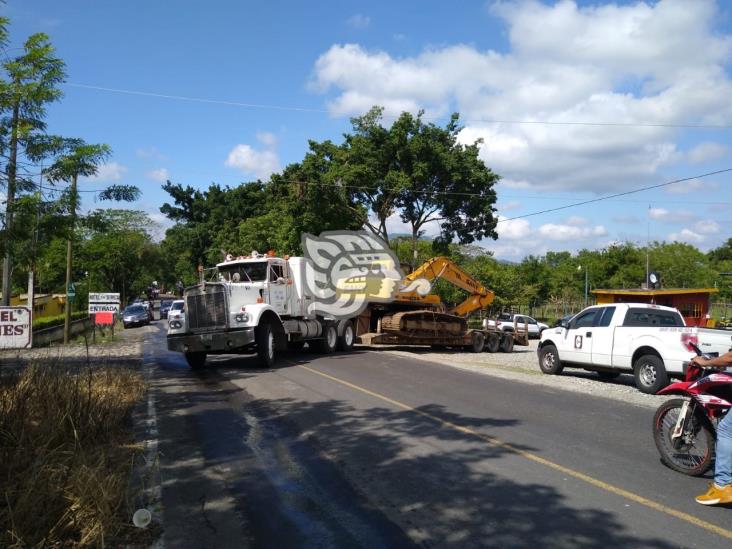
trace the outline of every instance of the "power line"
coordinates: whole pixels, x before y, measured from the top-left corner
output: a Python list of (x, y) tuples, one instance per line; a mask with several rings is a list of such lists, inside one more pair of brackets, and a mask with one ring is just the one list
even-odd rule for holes
[[(211, 104), (257, 109), (263, 109), (324, 114), (331, 114), (329, 110), (324, 109), (243, 102), (175, 95), (83, 84), (66, 82), (65, 86), (69, 87), (147, 97)], [(572, 121), (525, 120), (466, 118), (464, 122), (495, 124), (524, 125), (588, 126), (593, 127), (639, 127), (662, 128), (695, 129), (732, 129), (732, 125), (718, 124), (688, 124), (601, 122)], [(424, 117), (424, 120), (442, 120), (448, 117)], [(384, 118), (397, 118), (397, 116), (384, 114)]]
[(732, 168), (728, 168), (700, 175), (674, 180), (659, 184), (644, 187), (629, 191), (618, 193), (597, 198), (574, 203), (562, 206), (504, 219), (498, 221), (498, 223), (510, 221), (557, 211), (588, 204), (628, 195), (663, 187), (674, 184), (689, 181), (732, 171)]

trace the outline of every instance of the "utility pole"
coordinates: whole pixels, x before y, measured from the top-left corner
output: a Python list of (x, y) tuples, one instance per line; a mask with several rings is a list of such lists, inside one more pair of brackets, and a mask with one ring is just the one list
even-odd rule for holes
[(70, 339), (71, 323), (71, 299), (73, 294), (71, 293), (72, 277), (72, 240), (74, 235), (76, 211), (77, 193), (77, 175), (75, 172), (72, 177), (70, 194), (71, 208), (71, 220), (69, 229), (70, 233), (67, 242), (66, 281), (65, 321), (64, 322), (64, 344), (68, 344)]
[(584, 302), (584, 306), (587, 307), (588, 303), (588, 270), (585, 266), (585, 283)]
[(11, 297), (12, 287), (11, 274), (12, 276), (12, 254), (11, 249), (12, 241), (13, 219), (13, 212), (15, 195), (17, 171), (18, 135), (19, 101), (15, 100), (13, 107), (12, 121), (11, 124), (12, 130), (10, 144), (10, 153), (7, 168), (7, 188), (6, 205), (5, 228), (5, 253), (2, 274), (2, 306), (9, 306)]

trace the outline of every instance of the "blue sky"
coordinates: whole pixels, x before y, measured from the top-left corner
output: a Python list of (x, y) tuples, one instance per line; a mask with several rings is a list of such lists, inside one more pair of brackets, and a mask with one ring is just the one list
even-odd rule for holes
[[(137, 184), (144, 193), (136, 208), (145, 210), (164, 227), (166, 222), (157, 209), (168, 197), (159, 186), (166, 179), (204, 189), (212, 182), (231, 186), (267, 175), (303, 158), (309, 140), (338, 139), (350, 127), (348, 119), (379, 103), (390, 113), (425, 109), (429, 119), (442, 124), (451, 111), (460, 111), (464, 126), (461, 140), (484, 139), (481, 156), (502, 178), (498, 190), (499, 239), (480, 243), (501, 258), (517, 261), (529, 254), (602, 247), (616, 241), (681, 240), (707, 251), (731, 237), (732, 171), (583, 206), (517, 219), (513, 218), (611, 194), (732, 168), (732, 15), (729, 3), (715, 0), (604, 3), (518, 1), (449, 3), (433, 1), (371, 2), (128, 1), (124, 2), (9, 0), (3, 10), (10, 18), (14, 47), (32, 32), (48, 32), (69, 72), (63, 100), (49, 108), (49, 132), (110, 144), (115, 154), (96, 179), (82, 183), (83, 191), (114, 183)], [(400, 220), (393, 218), (389, 228), (400, 232)]]

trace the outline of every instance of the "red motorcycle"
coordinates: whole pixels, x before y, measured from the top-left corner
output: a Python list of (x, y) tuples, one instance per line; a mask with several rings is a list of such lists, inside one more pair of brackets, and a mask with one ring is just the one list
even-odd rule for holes
[[(659, 391), (660, 395), (680, 395), (684, 397), (670, 400), (660, 405), (654, 416), (653, 427), (655, 444), (661, 456), (662, 462), (675, 471), (692, 476), (701, 476), (710, 469), (715, 455), (716, 427), (718, 423), (732, 407), (732, 374), (726, 373), (722, 369), (710, 367), (701, 367), (689, 362), (686, 368), (685, 379), (674, 383)], [(703, 355), (699, 349), (693, 342), (688, 342), (689, 348), (705, 358), (712, 358), (719, 353)]]

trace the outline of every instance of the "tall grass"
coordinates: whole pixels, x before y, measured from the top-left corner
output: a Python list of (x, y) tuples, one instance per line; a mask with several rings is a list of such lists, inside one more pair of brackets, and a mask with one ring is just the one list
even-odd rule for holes
[(131, 410), (144, 394), (144, 382), (140, 373), (128, 368), (107, 366), (92, 368), (46, 364), (28, 367), (10, 375), (4, 374), (0, 381), (0, 547), (64, 545), (102, 546), (133, 539), (134, 533), (130, 524), (133, 494), (130, 484), (131, 473), (141, 449), (134, 442), (131, 423)]

